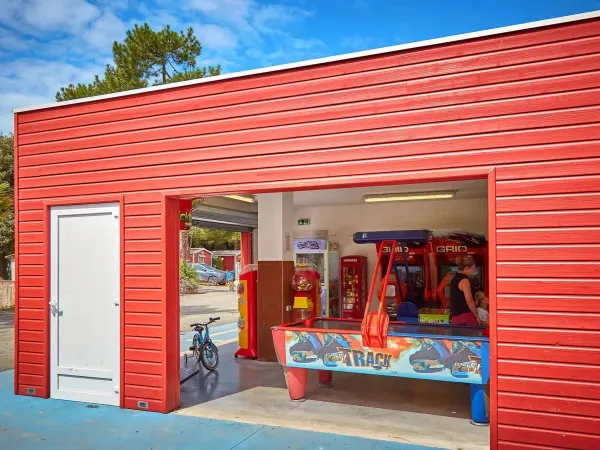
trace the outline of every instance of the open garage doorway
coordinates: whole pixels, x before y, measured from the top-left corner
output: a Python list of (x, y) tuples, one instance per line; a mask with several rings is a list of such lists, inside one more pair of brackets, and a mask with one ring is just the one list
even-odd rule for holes
[[(210, 398), (218, 383), (220, 372), (218, 368), (219, 358), (230, 359), (237, 349), (239, 312), (237, 286), (242, 268), (252, 263), (253, 251), (253, 240), (258, 224), (258, 214), (255, 196), (223, 196), (222, 197), (196, 198), (189, 202), (191, 208), (183, 213), (184, 224), (179, 232), (180, 278), (180, 336), (182, 399), (183, 405), (196, 404)], [(204, 361), (194, 342), (194, 335), (201, 326), (203, 335), (208, 328), (211, 339), (218, 351)]]
[[(399, 261), (397, 293), (402, 292), (402, 284), (411, 286), (402, 295), (405, 303), (414, 303), (418, 309), (431, 308), (441, 309), (441, 296), (448, 295), (447, 277), (456, 272), (455, 253), (471, 254), (476, 262), (476, 287), (487, 296), (494, 281), (490, 277), (487, 250), (488, 228), (488, 183), (486, 179), (402, 185), (376, 186), (255, 194), (258, 228), (256, 232), (254, 262), (258, 262), (258, 328), (260, 356), (258, 361), (234, 358), (237, 343), (226, 344), (220, 352), (219, 368), (214, 373), (204, 370), (181, 385), (181, 414), (211, 418), (225, 418), (270, 425), (327, 430), (347, 434), (406, 441), (416, 444), (447, 446), (448, 441), (461, 448), (488, 448), (489, 428), (471, 425), (470, 388), (444, 360), (462, 350), (453, 347), (452, 335), (447, 335), (444, 345), (448, 355), (430, 349), (431, 373), (447, 374), (446, 378), (380, 376), (364, 373), (335, 372), (332, 389), (318, 387), (318, 370), (309, 370), (304, 403), (291, 403), (282, 366), (276, 362), (271, 327), (294, 321), (294, 292), (288, 284), (296, 264), (310, 264), (319, 274), (321, 315), (355, 321), (358, 335), (364, 310), (347, 314), (351, 302), (356, 301), (358, 286), (363, 284), (361, 301), (365, 307), (368, 288), (375, 272), (378, 287), (386, 269), (375, 271), (379, 250), (376, 244), (356, 242), (357, 232), (427, 230), (440, 248), (428, 247), (433, 253), (424, 253), (418, 245), (406, 244), (406, 264)], [(386, 311), (393, 320), (406, 321), (394, 306), (395, 296), (388, 297), (386, 289)], [(423, 337), (415, 323), (407, 342), (416, 342)], [(275, 280), (271, 271), (274, 265), (288, 280)], [(377, 309), (381, 296), (374, 292), (371, 310)], [(357, 270), (353, 261), (364, 261), (363, 267)], [(484, 364), (489, 374), (489, 353)], [(275, 265), (277, 256), (282, 259), (280, 267)], [(470, 359), (482, 358), (473, 353)], [(385, 267), (391, 264), (389, 255)], [(489, 396), (489, 384), (484, 390)], [(487, 397), (484, 408), (489, 408)]]

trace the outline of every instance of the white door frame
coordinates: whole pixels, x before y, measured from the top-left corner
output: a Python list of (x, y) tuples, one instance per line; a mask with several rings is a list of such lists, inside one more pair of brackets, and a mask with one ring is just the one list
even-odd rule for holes
[[(50, 332), (50, 397), (60, 399), (120, 406), (121, 389), (120, 382), (121, 360), (121, 276), (121, 248), (120, 203), (97, 203), (63, 206), (50, 206), (50, 306), (49, 310)], [(63, 391), (58, 389), (58, 317), (60, 306), (58, 302), (58, 242), (59, 232), (58, 223), (59, 217), (81, 215), (105, 215), (110, 213), (114, 218), (114, 225), (117, 237), (115, 244), (118, 258), (115, 262), (113, 275), (117, 281), (113, 301), (115, 307), (117, 340), (116, 358), (112, 380), (114, 385), (114, 389), (111, 395), (90, 392), (72, 391)], [(70, 375), (77, 375), (94, 378), (104, 378), (112, 371), (106, 370), (93, 370), (69, 367), (60, 371)], [(88, 317), (81, 320), (89, 320)]]

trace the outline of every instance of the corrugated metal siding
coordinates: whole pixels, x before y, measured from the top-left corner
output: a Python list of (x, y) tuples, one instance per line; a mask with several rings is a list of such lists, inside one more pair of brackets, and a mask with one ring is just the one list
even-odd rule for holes
[(164, 344), (164, 306), (165, 298), (162, 278), (162, 256), (163, 244), (162, 217), (163, 212), (162, 195), (153, 193), (138, 195), (128, 195), (124, 196), (125, 210), (125, 287), (124, 312), (124, 379), (123, 406), (129, 408), (137, 408), (137, 401), (142, 400), (148, 402), (149, 408), (160, 411), (164, 409), (163, 375), (163, 367), (165, 363)]
[[(600, 121), (600, 20), (578, 23), (281, 72), (52, 109), (18, 114), (19, 214), (19, 340), (48, 344), (36, 332), (42, 324), (43, 282), (42, 201), (48, 198), (124, 193), (126, 238), (125, 359), (125, 406), (132, 407), (137, 399), (148, 401), (152, 409), (164, 409), (160, 345), (162, 312), (166, 301), (161, 279), (161, 213), (159, 190), (183, 190), (187, 192), (221, 192), (240, 188), (271, 189), (368, 183), (369, 176), (388, 173), (415, 181), (497, 168), (498, 322), (498, 436), (500, 449), (566, 446), (578, 448), (599, 448), (600, 365), (598, 357), (600, 323)], [(44, 372), (43, 350), (31, 353), (20, 347), (18, 372), (20, 386), (30, 386)]]
[[(497, 234), (498, 412), (498, 436), (500, 447), (513, 448), (503, 441), (522, 443), (545, 446), (552, 448), (600, 449), (600, 283), (600, 254), (598, 246), (600, 235), (600, 209), (598, 203), (600, 158), (587, 158), (541, 167), (524, 164), (497, 168)], [(586, 156), (598, 156), (596, 151)]]

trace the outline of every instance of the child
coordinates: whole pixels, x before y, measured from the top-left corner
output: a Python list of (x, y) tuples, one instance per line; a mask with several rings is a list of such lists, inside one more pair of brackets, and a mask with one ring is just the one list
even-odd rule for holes
[(477, 312), (480, 320), (482, 324), (487, 324), (489, 319), (489, 315), (488, 311), (489, 307), (489, 300), (482, 291), (480, 291), (475, 293), (475, 299), (477, 306)]

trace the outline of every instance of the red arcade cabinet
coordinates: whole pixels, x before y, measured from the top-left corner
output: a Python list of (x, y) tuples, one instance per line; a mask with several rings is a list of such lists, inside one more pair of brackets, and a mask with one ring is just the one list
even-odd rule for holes
[(458, 231), (440, 233), (433, 236), (433, 278), (436, 284), (434, 295), (435, 301), (440, 303), (443, 309), (450, 308), (450, 296), (449, 292), (451, 280), (458, 269), (456, 265), (456, 258), (467, 254), (472, 256), (476, 265), (475, 272), (472, 281), (473, 292), (482, 291), (488, 296), (488, 255), (487, 251), (488, 243), (484, 235)]
[[(400, 278), (400, 293), (402, 296), (401, 301), (408, 301), (415, 304), (418, 308), (422, 308), (432, 301), (433, 295), (432, 293), (434, 285), (431, 281), (430, 268), (430, 255), (432, 252), (432, 246), (431, 241), (425, 243), (421, 242), (404, 242), (404, 250), (398, 246), (395, 251), (395, 258)], [(382, 277), (386, 270), (389, 260), (391, 249), (384, 246), (382, 256)], [(408, 293), (407, 285), (406, 266), (410, 274), (411, 290), (410, 298), (406, 298)], [(377, 243), (376, 246), (378, 253), (382, 243)]]
[(238, 285), (238, 306), (239, 314), (238, 323), (239, 335), (238, 333), (239, 348), (235, 354), (236, 359), (239, 356), (254, 359), (258, 357), (257, 340), (257, 264), (252, 264), (244, 267), (240, 273)]
[(367, 257), (355, 255), (342, 257), (340, 262), (341, 280), (341, 318), (346, 319), (361, 319), (364, 314), (364, 308), (366, 304), (367, 288)]

